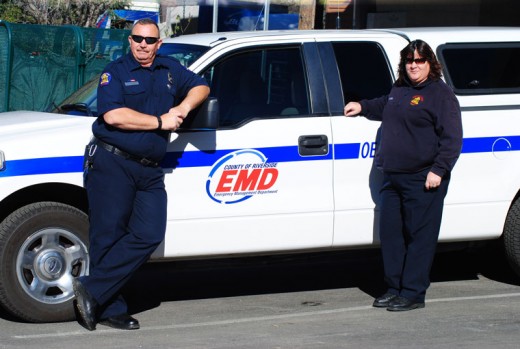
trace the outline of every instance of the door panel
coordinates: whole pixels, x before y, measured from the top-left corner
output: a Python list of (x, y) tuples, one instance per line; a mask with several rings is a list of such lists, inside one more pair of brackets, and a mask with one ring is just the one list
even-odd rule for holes
[(281, 251), (322, 247), (330, 247), (332, 243), (333, 203), (332, 177), (333, 173), (330, 117), (316, 116), (311, 109), (310, 82), (304, 68), (302, 49), (300, 44), (241, 50), (227, 54), (205, 70), (204, 75), (210, 81), (211, 95), (219, 100), (221, 128), (214, 132), (187, 132), (174, 135), (169, 147), (166, 181), (169, 197), (168, 217), (169, 221), (165, 245), (156, 253), (169, 257)]
[[(334, 199), (335, 207), (334, 230), (334, 246), (361, 246), (377, 244), (379, 240), (377, 227), (378, 223), (377, 205), (382, 178), (381, 172), (375, 168), (374, 160), (380, 123), (369, 120), (363, 117), (344, 117), (336, 101), (332, 101), (333, 111), (332, 125), (334, 141)], [(339, 78), (343, 95), (343, 104), (353, 101), (378, 97), (389, 92), (393, 81), (392, 70), (380, 42), (338, 40), (329, 45), (320, 44), (321, 51), (331, 48), (328, 58), (335, 57), (337, 64), (336, 78)], [(332, 74), (328, 74), (329, 83), (336, 87)], [(401, 47), (389, 43), (388, 47)]]
[(370, 245), (379, 242), (377, 224), (377, 206), (380, 188), (382, 181), (382, 173), (374, 167), (374, 158), (376, 147), (376, 139), (380, 123), (368, 120), (363, 117), (349, 118), (342, 116), (332, 118), (332, 125), (334, 132), (334, 180), (335, 202), (334, 239), (334, 246)]
[[(302, 135), (318, 133), (327, 140), (331, 138), (330, 119), (322, 117), (259, 120), (252, 121), (236, 129), (215, 131), (216, 148), (202, 149), (194, 145), (208, 143), (200, 138), (211, 137), (210, 133), (187, 133), (179, 135), (171, 144), (172, 154), (182, 154), (176, 160), (177, 166), (166, 174), (166, 184), (169, 196), (168, 225), (165, 254), (171, 256), (239, 253), (248, 252), (284, 250), (330, 246), (332, 242), (332, 156), (330, 143), (326, 147), (328, 153), (308, 156), (299, 154), (298, 140)], [(178, 145), (186, 147), (179, 150)]]

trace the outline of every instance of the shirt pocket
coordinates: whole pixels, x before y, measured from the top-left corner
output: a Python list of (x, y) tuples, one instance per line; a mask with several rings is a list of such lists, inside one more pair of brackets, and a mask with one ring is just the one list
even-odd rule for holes
[(145, 87), (138, 84), (135, 85), (125, 85), (123, 88), (123, 93), (126, 95), (137, 95), (145, 93)]

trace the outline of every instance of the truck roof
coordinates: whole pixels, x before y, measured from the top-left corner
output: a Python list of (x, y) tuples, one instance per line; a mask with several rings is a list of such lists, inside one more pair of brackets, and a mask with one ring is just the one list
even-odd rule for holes
[(403, 28), (385, 29), (385, 31), (403, 36), (410, 41), (420, 39), (426, 42), (432, 47), (436, 47), (442, 44), (451, 43), (469, 43), (492, 42), (520, 42), (520, 28), (510, 27), (424, 27), (422, 28)]
[(330, 38), (346, 35), (358, 35), (362, 37), (377, 35), (389, 36), (398, 35), (410, 41), (417, 39), (422, 39), (428, 43), (433, 47), (446, 43), (453, 43), (462, 42), (466, 43), (477, 42), (520, 42), (520, 28), (512, 27), (419, 27), (415, 28), (397, 28), (365, 29), (361, 30), (353, 29), (327, 30), (280, 30), (258, 31), (242, 31), (192, 34), (185, 35), (173, 38), (166, 38), (162, 40), (167, 43), (178, 43), (199, 45), (206, 46), (213, 46), (232, 40), (249, 40), (257, 38), (264, 38), (283, 37), (285, 38), (296, 37), (306, 38), (304, 37)]
[[(171, 38), (164, 38), (162, 42), (169, 43), (175, 43), (190, 44), (208, 46), (215, 46), (221, 43), (233, 40), (248, 40), (258, 38), (273, 38), (277, 37), (284, 38), (299, 37), (297, 38), (316, 37), (329, 37), (345, 35), (374, 35), (374, 30), (270, 30), (268, 31), (236, 31), (228, 32), (206, 33), (189, 34)], [(393, 35), (395, 34), (390, 34), (379, 31), (382, 35)]]

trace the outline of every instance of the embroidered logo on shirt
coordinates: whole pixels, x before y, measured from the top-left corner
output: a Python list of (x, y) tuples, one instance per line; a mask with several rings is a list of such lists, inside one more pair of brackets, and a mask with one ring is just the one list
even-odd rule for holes
[(110, 73), (103, 73), (100, 78), (100, 86), (104, 86), (109, 84), (111, 80), (111, 76)]
[(124, 85), (127, 86), (134, 86), (139, 85), (139, 82), (134, 79), (132, 79), (130, 80), (125, 82)]
[(417, 96), (413, 96), (410, 102), (410, 105), (414, 106), (418, 105), (418, 104), (423, 102), (424, 100), (423, 96), (419, 95), (415, 95)]

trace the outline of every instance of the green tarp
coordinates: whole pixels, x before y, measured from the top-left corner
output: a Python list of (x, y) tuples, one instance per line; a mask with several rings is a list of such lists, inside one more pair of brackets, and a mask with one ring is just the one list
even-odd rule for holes
[(86, 28), (71, 26), (49, 26), (9, 23), (0, 21), (0, 112), (16, 110), (24, 110), (43, 111), (48, 110), (59, 103), (98, 73), (111, 61), (119, 57), (128, 51), (128, 40), (129, 30)]

